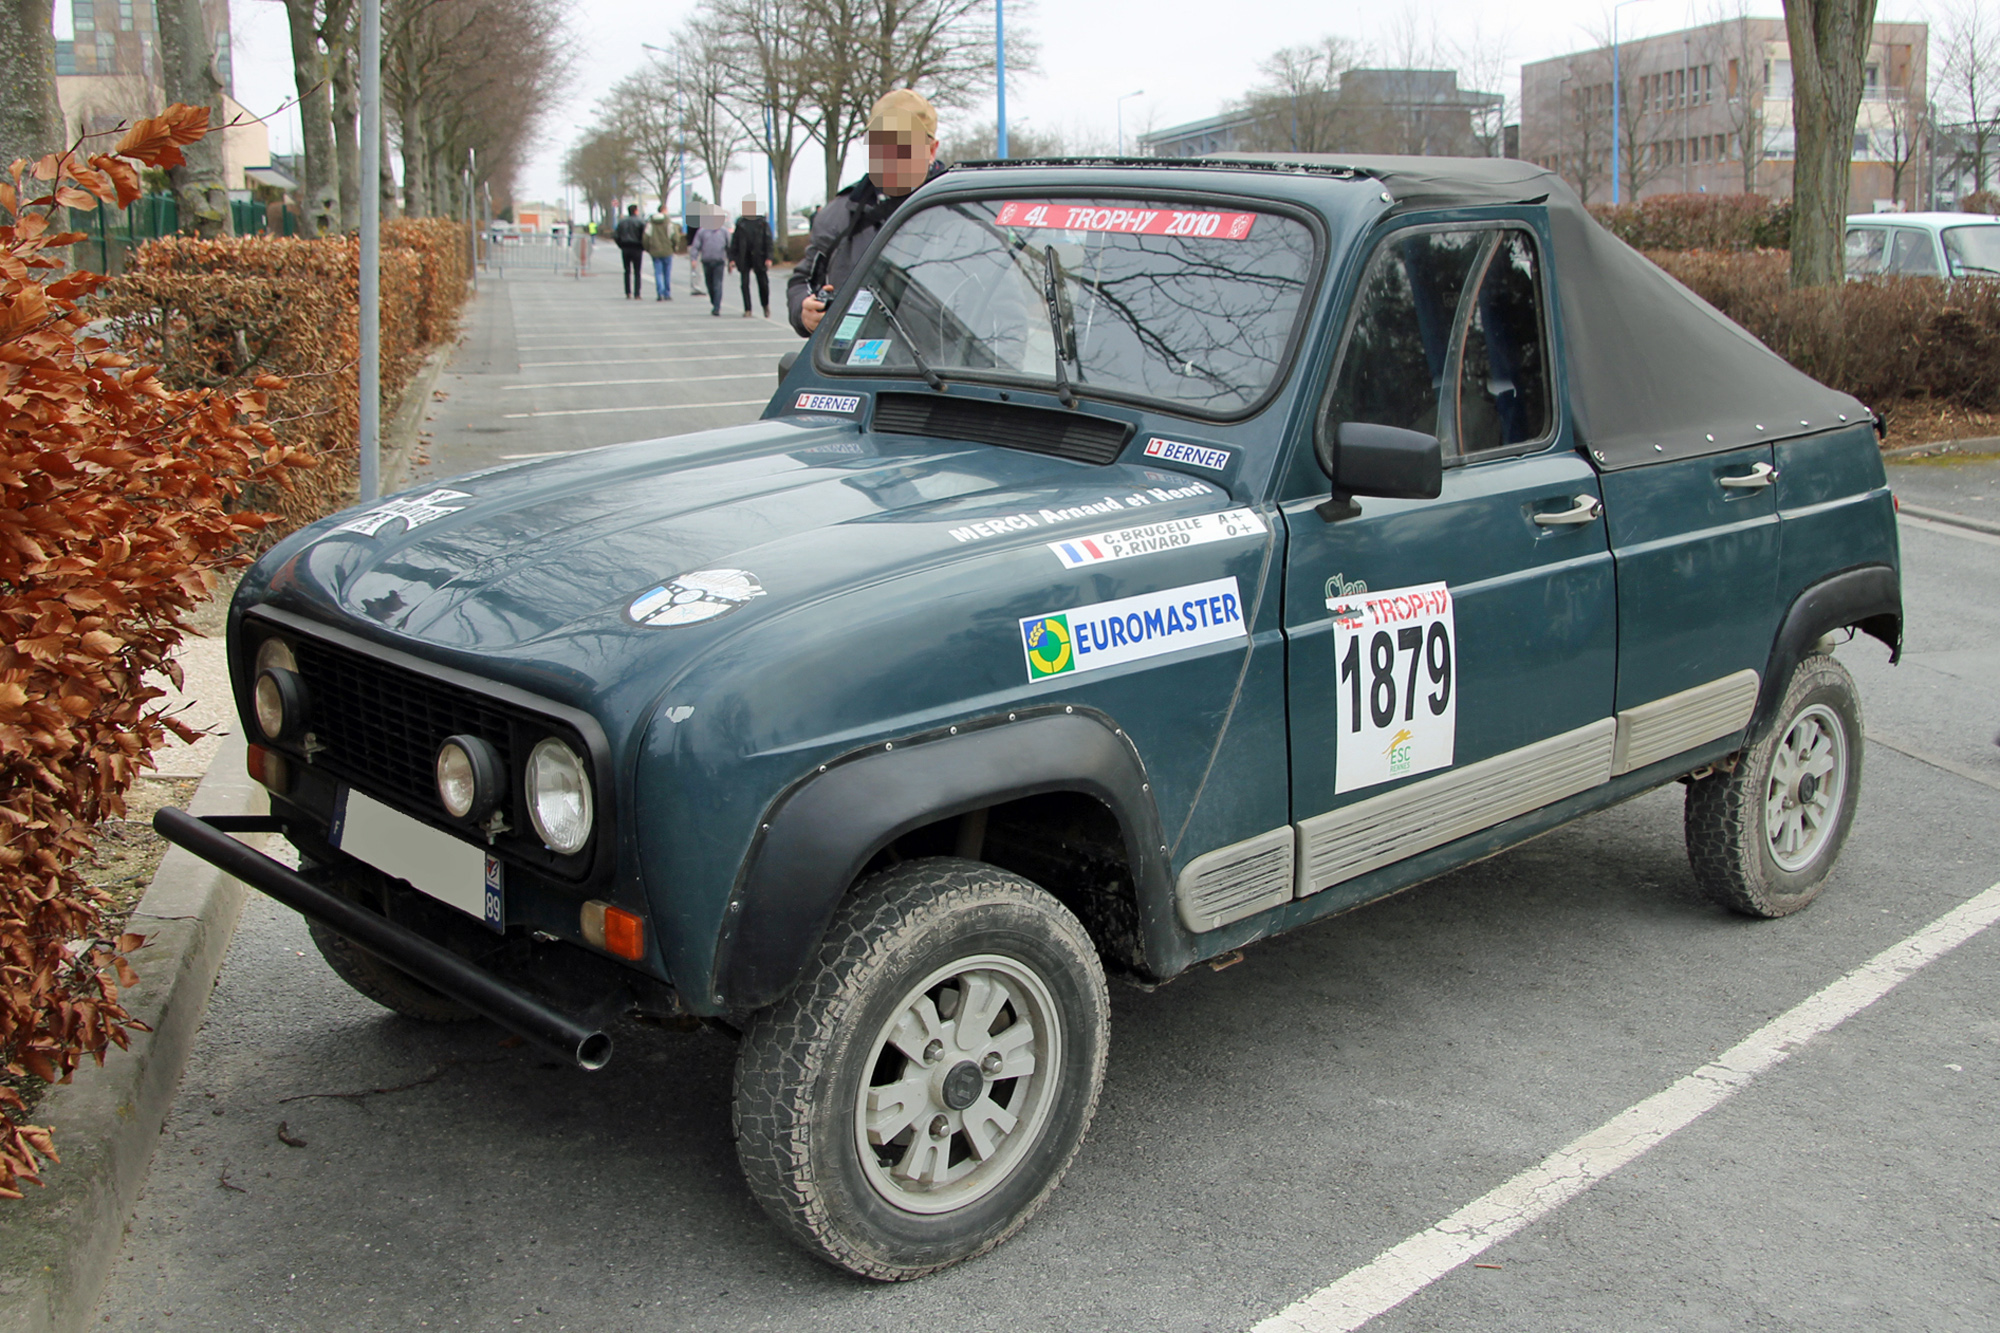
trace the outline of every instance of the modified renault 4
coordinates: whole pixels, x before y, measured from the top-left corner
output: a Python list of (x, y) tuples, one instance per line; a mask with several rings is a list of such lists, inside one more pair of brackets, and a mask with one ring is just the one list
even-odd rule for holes
[[(231, 678), (271, 813), (228, 822), (162, 811), (160, 831), (304, 913), (327, 963), (359, 992), (419, 1021), (488, 1017), (587, 1069), (610, 1058), (607, 1024), (623, 1011), (700, 1017), (740, 1034), (733, 1128), (748, 1186), (783, 1230), (824, 1260), (873, 1279), (908, 1279), (990, 1249), (1035, 1213), (1082, 1145), (1107, 1066), (1107, 974), (1157, 985), (1201, 961), (1391, 894), (1652, 788), (1682, 782), (1693, 880), (1730, 909), (1778, 917), (1819, 894), (1848, 834), (1863, 770), (1860, 702), (1831, 645), (1859, 629), (1898, 651), (1902, 619), (1895, 523), (1869, 411), (1800, 373), (1595, 224), (1560, 179), (1518, 161), (1297, 158), (989, 164), (954, 170), (921, 189), (886, 225), (758, 422), (479, 472), (331, 517), (276, 544), (243, 579), (228, 617)], [(300, 853), (294, 872), (231, 835), (278, 830)]]

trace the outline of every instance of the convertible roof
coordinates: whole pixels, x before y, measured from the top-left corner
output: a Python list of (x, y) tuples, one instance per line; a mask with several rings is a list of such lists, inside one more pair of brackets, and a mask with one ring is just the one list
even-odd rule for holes
[(1601, 468), (1613, 469), (1712, 453), (1869, 420), (1867, 408), (1801, 372), (1595, 221), (1569, 186), (1553, 173), (1525, 162), (1505, 159), (1318, 155), (1255, 155), (1234, 160), (1268, 170), (1292, 164), (1324, 173), (1343, 167), (1381, 182), (1396, 211), (1532, 203), (1546, 205), (1553, 240), (1558, 299), (1565, 330), (1570, 397), (1580, 440)]

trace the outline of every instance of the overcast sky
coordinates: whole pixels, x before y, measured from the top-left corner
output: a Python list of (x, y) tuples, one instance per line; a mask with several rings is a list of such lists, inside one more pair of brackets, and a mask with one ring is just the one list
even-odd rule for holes
[[(1137, 132), (1215, 115), (1256, 81), (1258, 62), (1278, 47), (1335, 33), (1365, 44), (1388, 65), (1409, 45), (1404, 35), (1414, 26), (1420, 41), (1485, 51), (1490, 66), (1506, 70), (1503, 92), (1516, 93), (1521, 63), (1599, 44), (1591, 34), (1608, 29), (1610, 10), (1604, 0), (1440, 0), (1372, 6), (1331, 6), (1301, 27), (1297, 0), (1168, 0), (1115, 4), (1099, 0), (1044, 0), (1033, 6), (1008, 0), (1008, 27), (1026, 27), (1040, 43), (1039, 70), (1010, 81), (1009, 126), (1060, 130), (1072, 140), (1113, 145), (1121, 106), (1128, 150)], [(519, 180), (519, 198), (559, 198), (561, 155), (590, 121), (603, 90), (640, 64), (640, 42), (666, 43), (695, 10), (694, 0), (574, 0), (572, 26), (578, 46), (578, 76), (567, 97), (547, 120), (543, 144)], [(235, 0), (233, 20), (236, 96), (252, 111), (266, 114), (293, 94), (284, 11), (278, 0)], [(1709, 20), (1717, 0), (1628, 0), (1619, 11), (1620, 37), (1670, 31)], [(818, 202), (823, 172), (815, 152), (795, 170), (792, 203)], [(748, 189), (766, 196), (762, 159), (731, 175), (725, 195), (731, 206)], [(1923, 0), (1879, 0), (1878, 21), (1924, 20), (1931, 6)], [(296, 116), (272, 129), (274, 151), (295, 150)], [(957, 118), (967, 123), (993, 119), (991, 99), (982, 109)], [(1781, 15), (1780, 0), (1752, 5), (1752, 14)], [(857, 154), (844, 181), (866, 169)], [(948, 116), (939, 133), (949, 139), (954, 125)], [(1481, 87), (1467, 69), (1460, 83)]]

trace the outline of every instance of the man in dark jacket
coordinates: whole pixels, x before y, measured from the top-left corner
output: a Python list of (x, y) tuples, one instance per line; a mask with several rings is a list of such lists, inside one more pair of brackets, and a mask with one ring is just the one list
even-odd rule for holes
[(730, 265), (740, 272), (745, 319), (753, 316), (750, 295), (751, 276), (754, 272), (764, 318), (770, 318), (768, 269), (773, 249), (771, 229), (758, 212), (757, 200), (746, 198), (730, 239), (728, 251)]
[(938, 148), (936, 112), (928, 101), (912, 90), (898, 89), (883, 96), (871, 110), (868, 132), (870, 170), (865, 178), (837, 194), (816, 214), (805, 254), (793, 270), (786, 286), (791, 324), (801, 336), (810, 336), (827, 309), (821, 293), (811, 289), (816, 256), (825, 255), (824, 285), (837, 289), (852, 277), (858, 261), (884, 223), (910, 193), (945, 169), (935, 161)]
[(625, 295), (633, 299), (641, 299), (642, 281), (642, 263), (645, 255), (644, 244), (646, 224), (639, 216), (638, 204), (629, 205), (625, 216), (620, 218), (613, 232), (613, 238), (621, 254)]

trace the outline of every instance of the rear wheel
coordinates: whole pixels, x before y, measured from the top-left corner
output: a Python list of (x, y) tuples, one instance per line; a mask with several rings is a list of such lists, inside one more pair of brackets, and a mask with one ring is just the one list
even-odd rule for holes
[(1860, 788), (1863, 733), (1858, 695), (1850, 674), (1830, 656), (1814, 653), (1796, 667), (1774, 722), (1761, 741), (1743, 751), (1734, 770), (1690, 782), (1685, 805), (1685, 835), (1696, 880), (1709, 897), (1744, 914), (1774, 918), (1802, 909), (1818, 895), (1847, 837)]
[(1106, 1061), (1109, 1005), (1101, 966), (1082, 924), (1048, 893), (1016, 876), (976, 862), (936, 859), (906, 863), (867, 882), (843, 905), (794, 993), (755, 1017), (741, 1044), (736, 1079), (735, 1127), (740, 1160), (753, 1193), (771, 1216), (808, 1251), (856, 1274), (882, 1280), (907, 1280), (993, 1248), (1019, 1229), (1047, 1198), (1072, 1160), (1094, 1111)]

